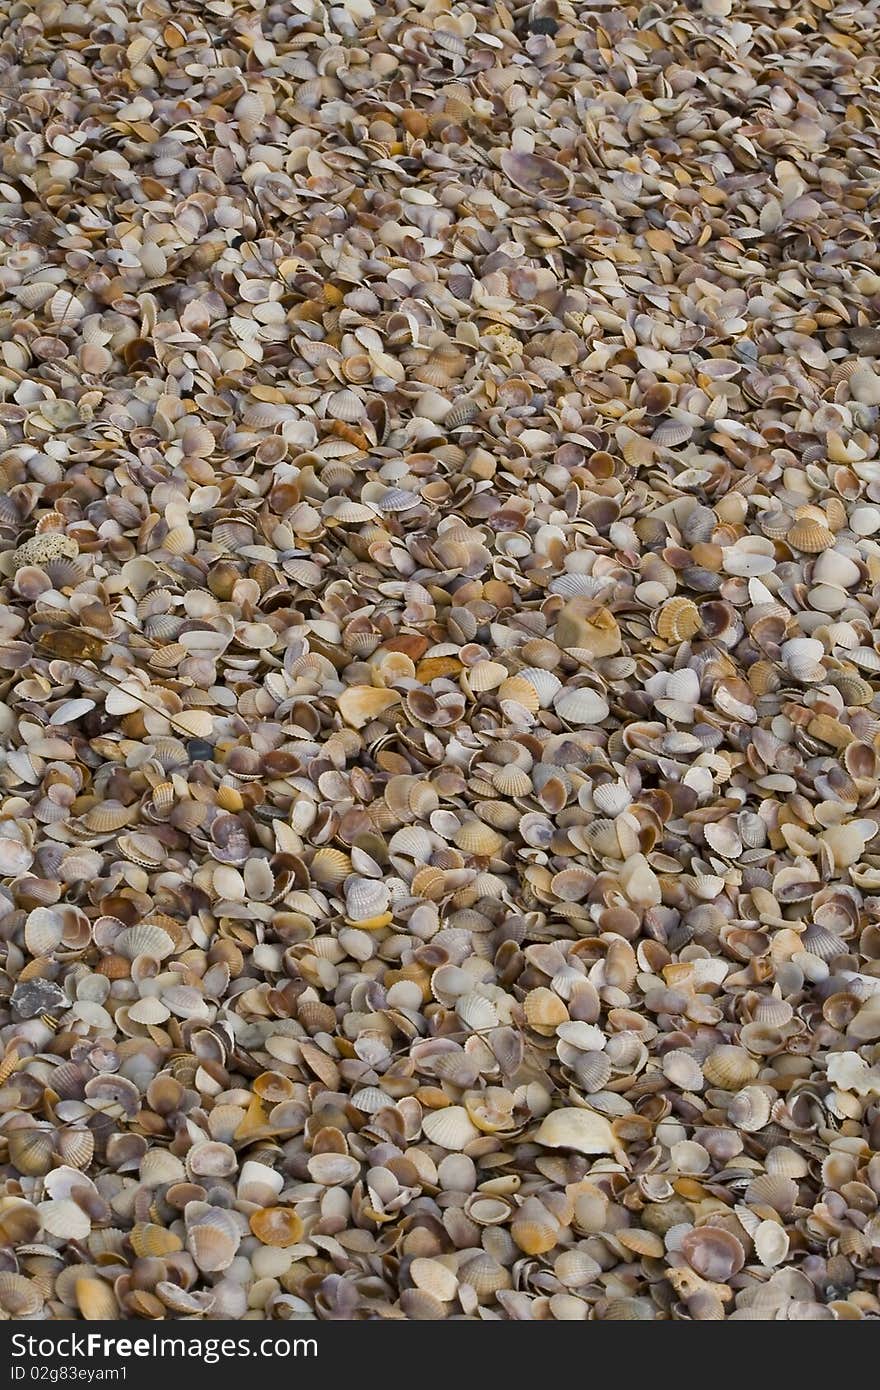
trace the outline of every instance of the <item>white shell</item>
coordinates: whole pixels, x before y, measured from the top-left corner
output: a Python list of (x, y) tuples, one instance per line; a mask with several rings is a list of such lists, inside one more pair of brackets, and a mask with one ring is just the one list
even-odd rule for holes
[(588, 687), (561, 690), (554, 699), (553, 703), (555, 711), (560, 718), (573, 725), (593, 725), (599, 723), (608, 716), (609, 706), (606, 700), (597, 692)]

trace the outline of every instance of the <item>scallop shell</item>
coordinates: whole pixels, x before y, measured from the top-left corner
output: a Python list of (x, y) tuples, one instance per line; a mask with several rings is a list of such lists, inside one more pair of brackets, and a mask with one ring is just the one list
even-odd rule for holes
[(297, 1244), (301, 1239), (303, 1232), (303, 1221), (291, 1207), (264, 1207), (252, 1214), (250, 1218), (250, 1229), (262, 1244), (279, 1248), (284, 1248)]
[(143, 1185), (150, 1189), (173, 1184), (184, 1179), (186, 1171), (182, 1160), (166, 1149), (157, 1147), (149, 1150), (143, 1156), (140, 1166), (140, 1180)]
[(356, 920), (370, 918), (386, 910), (390, 897), (389, 888), (379, 880), (353, 875), (346, 880), (344, 888), (347, 914), (350, 919)]
[(112, 1288), (104, 1280), (94, 1277), (81, 1277), (75, 1281), (75, 1293), (77, 1305), (83, 1319), (111, 1321), (119, 1318), (119, 1307)]
[(834, 536), (827, 526), (810, 517), (803, 517), (795, 520), (787, 533), (786, 539), (789, 545), (797, 550), (808, 553), (819, 553), (826, 550), (834, 545)]
[(500, 663), (488, 660), (479, 661), (467, 671), (467, 682), (473, 692), (482, 692), (494, 689), (506, 681), (508, 674), (507, 669)]
[(313, 857), (309, 868), (312, 879), (324, 888), (332, 889), (346, 879), (352, 873), (352, 865), (350, 857), (342, 851), (329, 847), (322, 847), (317, 850)]
[(610, 707), (605, 699), (597, 692), (588, 687), (564, 688), (555, 697), (553, 703), (554, 710), (560, 718), (573, 725), (597, 725), (608, 716)]
[(691, 600), (683, 597), (674, 597), (662, 605), (656, 614), (655, 624), (658, 635), (668, 642), (680, 643), (689, 640), (699, 632), (702, 625), (699, 609)]
[(498, 688), (497, 695), (499, 702), (509, 701), (521, 707), (531, 714), (535, 714), (541, 706), (539, 694), (532, 683), (519, 674), (503, 681)]
[(320, 1153), (310, 1157), (307, 1164), (309, 1174), (313, 1181), (327, 1187), (355, 1182), (360, 1174), (360, 1164), (357, 1159), (350, 1155), (337, 1153)]
[(787, 1214), (791, 1212), (797, 1199), (798, 1191), (797, 1184), (792, 1178), (778, 1174), (764, 1173), (752, 1180), (745, 1192), (745, 1201), (751, 1206), (769, 1206), (781, 1214)]
[(490, 999), (486, 998), (479, 994), (472, 992), (461, 996), (456, 1002), (455, 1011), (468, 1028), (474, 1031), (484, 1031), (497, 1027), (499, 1020), (497, 1009)]
[(514, 1240), (519, 1249), (528, 1255), (544, 1255), (557, 1244), (560, 1234), (560, 1227), (539, 1200), (527, 1197), (514, 1216), (510, 1228)]
[(120, 933), (115, 943), (117, 951), (132, 961), (144, 955), (160, 962), (173, 953), (175, 944), (171, 936), (162, 928), (152, 923), (142, 923)]
[(0, 1274), (0, 1308), (12, 1321), (32, 1318), (43, 1308), (44, 1300), (43, 1295), (37, 1283), (20, 1274), (3, 1270)]
[(605, 1117), (587, 1109), (567, 1107), (553, 1111), (544, 1119), (533, 1137), (535, 1142), (549, 1148), (564, 1148), (588, 1155), (614, 1152), (617, 1146), (610, 1123)]
[(355, 391), (344, 389), (332, 393), (327, 404), (327, 413), (331, 418), (348, 423), (354, 423), (365, 417), (365, 402)]
[(480, 1136), (480, 1131), (473, 1123), (464, 1106), (456, 1105), (425, 1113), (422, 1122), (423, 1133), (430, 1142), (450, 1151), (459, 1152)]
[(731, 1102), (727, 1113), (729, 1121), (737, 1128), (746, 1132), (755, 1132), (761, 1129), (769, 1122), (771, 1107), (770, 1098), (766, 1090), (758, 1086), (746, 1086), (743, 1090), (739, 1091)]
[(723, 1045), (714, 1049), (706, 1058), (702, 1065), (703, 1074), (710, 1084), (726, 1090), (738, 1091), (758, 1075), (759, 1064), (742, 1048), (729, 1045)]
[(138, 1257), (160, 1257), (178, 1251), (182, 1248), (182, 1242), (176, 1234), (157, 1224), (151, 1223), (143, 1223), (135, 1226), (130, 1233), (129, 1238), (132, 1248)]
[(82, 1240), (87, 1238), (91, 1229), (91, 1220), (87, 1213), (70, 1198), (57, 1198), (38, 1204), (37, 1210), (43, 1229), (47, 1234), (63, 1241)]
[(500, 162), (503, 173), (514, 187), (528, 194), (538, 194), (551, 200), (563, 199), (570, 193), (573, 185), (573, 177), (570, 171), (554, 160), (519, 150), (507, 149), (502, 152)]
[(526, 667), (517, 672), (518, 676), (531, 684), (536, 692), (541, 708), (549, 708), (555, 697), (562, 687), (562, 683), (557, 676), (550, 671), (539, 667)]
[(714, 1283), (724, 1284), (742, 1269), (745, 1262), (745, 1253), (741, 1244), (732, 1233), (718, 1226), (704, 1226), (687, 1232), (682, 1238), (679, 1248), (690, 1266), (702, 1277)]
[(532, 789), (532, 781), (527, 772), (514, 764), (507, 764), (492, 771), (491, 777), (492, 783), (496, 790), (503, 796), (516, 797), (527, 796)]
[(678, 1049), (665, 1053), (662, 1060), (662, 1068), (665, 1076), (676, 1086), (685, 1091), (698, 1092), (704, 1084), (703, 1071), (696, 1059), (688, 1051)]
[(765, 1220), (760, 1222), (752, 1237), (756, 1255), (765, 1268), (774, 1268), (784, 1262), (789, 1250), (789, 1236), (782, 1226), (775, 1221)]
[(32, 1177), (45, 1176), (51, 1169), (56, 1146), (54, 1131), (35, 1128), (19, 1128), (11, 1131), (8, 1135), (8, 1148), (10, 1161), (19, 1173)]
[(186, 1245), (198, 1268), (204, 1273), (216, 1273), (228, 1268), (235, 1257), (240, 1241), (240, 1229), (231, 1214), (223, 1210), (207, 1207), (193, 1221), (189, 1220), (191, 1207), (202, 1204), (190, 1203), (187, 1209), (188, 1227)]
[(504, 844), (504, 838), (498, 832), (479, 820), (473, 819), (464, 822), (455, 833), (453, 840), (456, 846), (466, 854), (483, 857), (490, 857), (498, 853)]
[(455, 1298), (459, 1282), (455, 1272), (439, 1259), (418, 1257), (412, 1261), (409, 1271), (410, 1277), (416, 1287), (443, 1303), (449, 1303)]

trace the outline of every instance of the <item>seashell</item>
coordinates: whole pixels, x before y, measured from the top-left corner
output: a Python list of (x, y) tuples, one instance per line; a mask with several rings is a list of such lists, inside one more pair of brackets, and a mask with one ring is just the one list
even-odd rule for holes
[(502, 796), (517, 797), (527, 796), (532, 789), (532, 781), (529, 774), (515, 764), (507, 764), (493, 770), (491, 776), (492, 784)]
[(91, 1163), (95, 1150), (95, 1137), (92, 1131), (87, 1129), (63, 1129), (58, 1132), (58, 1148), (59, 1156), (64, 1164), (81, 1170), (85, 1169)]
[(702, 624), (698, 607), (690, 600), (683, 597), (674, 597), (663, 604), (657, 612), (655, 622), (657, 634), (667, 642), (676, 643), (688, 641), (700, 631)]
[(345, 721), (355, 729), (361, 728), (372, 720), (377, 718), (400, 700), (398, 691), (368, 686), (356, 686), (345, 690), (339, 697), (338, 702), (339, 713)]
[(141, 1183), (148, 1188), (157, 1188), (179, 1182), (184, 1180), (186, 1171), (183, 1162), (166, 1148), (152, 1148), (147, 1151), (142, 1158), (139, 1171)]
[(453, 837), (454, 844), (466, 854), (483, 857), (490, 857), (498, 853), (504, 844), (504, 839), (498, 832), (479, 820), (473, 819), (464, 822), (455, 833)]
[(58, 1198), (40, 1203), (36, 1208), (43, 1229), (47, 1234), (63, 1241), (83, 1240), (87, 1238), (91, 1229), (91, 1220), (87, 1213), (74, 1201), (68, 1198)]
[(764, 1173), (752, 1180), (745, 1192), (745, 1201), (751, 1206), (768, 1206), (783, 1215), (790, 1214), (797, 1199), (798, 1191), (797, 1184), (792, 1178), (778, 1174)]
[(730, 1103), (727, 1113), (729, 1121), (739, 1129), (749, 1132), (759, 1131), (769, 1122), (771, 1107), (770, 1097), (761, 1086), (746, 1086), (743, 1090), (739, 1091)]
[(29, 913), (25, 926), (24, 937), (28, 951), (34, 956), (50, 956), (61, 943), (63, 932), (63, 920), (60, 914), (49, 908), (38, 907)]
[(461, 996), (456, 1000), (455, 1011), (467, 1027), (474, 1031), (484, 1031), (497, 1027), (499, 1020), (497, 1009), (490, 999), (484, 997), (477, 993), (471, 992)]
[(603, 697), (588, 687), (564, 688), (554, 698), (553, 707), (558, 716), (569, 724), (578, 725), (597, 725), (609, 715), (609, 705)]
[(752, 1236), (755, 1252), (761, 1264), (766, 1268), (775, 1268), (785, 1260), (789, 1250), (789, 1237), (783, 1227), (775, 1221), (765, 1220), (760, 1222)]
[(31, 1177), (45, 1176), (50, 1171), (56, 1148), (55, 1133), (51, 1129), (29, 1128), (13, 1129), (7, 1136), (9, 1159), (19, 1173)]
[(0, 1270), (0, 1307), (8, 1320), (18, 1320), (31, 1319), (40, 1312), (44, 1304), (43, 1295), (38, 1284), (18, 1273)]
[(540, 987), (527, 994), (523, 1003), (523, 1008), (526, 1020), (530, 1029), (546, 1036), (552, 1036), (559, 1025), (567, 1023), (569, 1019), (569, 1013), (563, 1000), (550, 989)]
[(567, 1148), (586, 1155), (616, 1152), (617, 1144), (609, 1121), (592, 1110), (568, 1107), (555, 1110), (545, 1117), (533, 1137), (535, 1142), (549, 1148)]
[(539, 1255), (547, 1253), (557, 1244), (560, 1234), (560, 1226), (538, 1199), (533, 1197), (525, 1199), (514, 1215), (510, 1228), (511, 1234), (518, 1248), (528, 1255)]
[(467, 683), (473, 692), (482, 692), (494, 689), (501, 686), (506, 680), (508, 676), (508, 671), (501, 663), (483, 659), (466, 671)]
[(322, 887), (332, 889), (345, 880), (352, 873), (352, 865), (350, 857), (342, 851), (328, 847), (322, 847), (316, 851), (309, 866), (311, 878)]
[(364, 418), (365, 414), (365, 404), (361, 397), (355, 392), (347, 389), (343, 389), (331, 394), (327, 404), (327, 413), (331, 418), (348, 423), (354, 423)]
[(808, 553), (818, 553), (834, 546), (834, 535), (826, 526), (811, 517), (802, 517), (796, 519), (788, 531), (786, 537), (788, 544), (797, 550)]
[(262, 1244), (279, 1248), (285, 1248), (297, 1244), (301, 1239), (303, 1232), (303, 1222), (292, 1208), (277, 1207), (262, 1207), (250, 1216), (250, 1229)]
[(702, 1069), (706, 1080), (712, 1085), (725, 1090), (738, 1091), (757, 1076), (759, 1068), (758, 1063), (742, 1048), (730, 1045), (721, 1045), (713, 1050), (703, 1062)]
[(613, 1069), (611, 1060), (604, 1052), (593, 1051), (582, 1054), (571, 1064), (579, 1085), (587, 1096), (604, 1090), (612, 1075)]
[(346, 880), (345, 887), (346, 915), (352, 924), (363, 922), (376, 917), (387, 910), (390, 896), (388, 888), (379, 881), (353, 875)]
[(357, 1159), (346, 1154), (332, 1153), (321, 1153), (310, 1156), (307, 1166), (309, 1174), (313, 1181), (324, 1186), (331, 1186), (354, 1183), (360, 1174), (360, 1164)]
[(412, 1261), (409, 1270), (409, 1275), (416, 1287), (443, 1303), (449, 1303), (455, 1298), (459, 1282), (455, 1272), (439, 1259), (418, 1257)]
[(84, 1320), (102, 1320), (109, 1321), (118, 1319), (120, 1315), (119, 1307), (112, 1288), (104, 1280), (94, 1277), (79, 1277), (75, 1283), (75, 1297), (80, 1314)]
[(556, 695), (562, 689), (562, 682), (551, 671), (538, 667), (523, 667), (517, 674), (519, 678), (528, 682), (534, 689), (538, 698), (540, 708), (545, 709), (551, 706)]
[(505, 709), (504, 702), (509, 702), (522, 708), (530, 714), (536, 714), (541, 705), (538, 693), (533, 685), (527, 680), (518, 675), (503, 681), (498, 688), (497, 697), (501, 708)]
[(182, 1248), (182, 1242), (176, 1234), (154, 1223), (143, 1223), (134, 1226), (129, 1235), (129, 1240), (136, 1255), (143, 1258), (160, 1257), (178, 1251)]
[(193, 1207), (203, 1207), (202, 1203), (190, 1202), (187, 1208), (187, 1231), (186, 1246), (200, 1271), (207, 1273), (216, 1273), (228, 1268), (235, 1257), (240, 1241), (239, 1227), (230, 1213), (219, 1209), (206, 1206), (196, 1215), (190, 1216)]
[(672, 1083), (684, 1091), (697, 1092), (702, 1089), (704, 1082), (703, 1071), (696, 1059), (687, 1051), (677, 1049), (664, 1054), (662, 1061), (663, 1073)]
[(438, 1110), (426, 1112), (422, 1121), (422, 1130), (428, 1140), (449, 1151), (460, 1152), (476, 1139), (480, 1137), (480, 1131), (473, 1123), (464, 1106), (454, 1105)]
[(468, 1285), (473, 1289), (479, 1301), (486, 1303), (491, 1301), (500, 1290), (511, 1288), (512, 1277), (509, 1271), (497, 1260), (485, 1251), (463, 1262), (458, 1271), (459, 1281)]
[(731, 1232), (719, 1226), (702, 1226), (687, 1232), (680, 1241), (679, 1248), (693, 1270), (703, 1278), (715, 1283), (724, 1284), (742, 1269), (745, 1262), (745, 1252), (741, 1244)]
[(571, 172), (555, 161), (546, 157), (511, 149), (503, 151), (500, 160), (502, 172), (514, 187), (528, 194), (538, 194), (553, 201), (564, 199), (571, 191), (574, 182)]
[(142, 956), (147, 956), (160, 962), (174, 951), (174, 942), (171, 936), (162, 928), (152, 923), (145, 922), (121, 932), (117, 938), (115, 945), (118, 952), (130, 960), (134, 960)]

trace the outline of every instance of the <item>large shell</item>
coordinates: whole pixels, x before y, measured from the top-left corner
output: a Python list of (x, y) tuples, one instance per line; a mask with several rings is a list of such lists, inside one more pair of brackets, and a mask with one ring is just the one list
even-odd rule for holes
[(573, 725), (597, 725), (609, 715), (609, 706), (606, 700), (597, 692), (588, 687), (564, 688), (554, 697), (553, 706), (560, 718)]
[(534, 1136), (534, 1141), (546, 1147), (570, 1149), (583, 1154), (593, 1154), (612, 1153), (617, 1147), (611, 1125), (605, 1117), (587, 1109), (569, 1107), (552, 1111), (542, 1122)]
[(422, 1121), (423, 1132), (428, 1139), (442, 1148), (452, 1151), (462, 1151), (472, 1142), (480, 1136), (480, 1131), (473, 1123), (464, 1106), (455, 1105), (426, 1113)]

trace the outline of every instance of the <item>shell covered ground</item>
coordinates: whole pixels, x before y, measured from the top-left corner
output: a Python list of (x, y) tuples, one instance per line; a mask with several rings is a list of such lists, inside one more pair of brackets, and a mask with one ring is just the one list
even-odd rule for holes
[(880, 1315), (880, 641), (879, 10), (852, 0), (696, 0), (634, 4), (214, 0), (2, 3), (0, 37), (0, 1314), (18, 1319), (862, 1320)]

